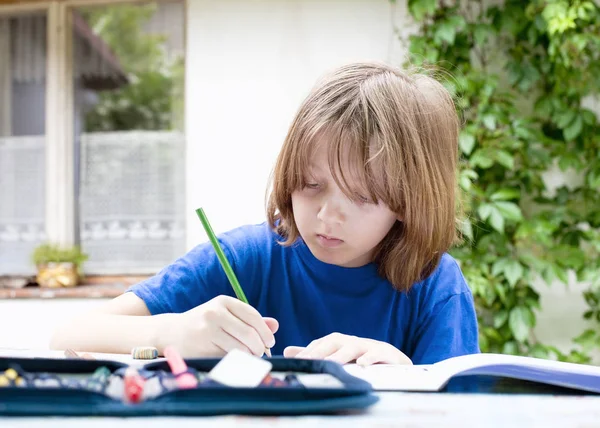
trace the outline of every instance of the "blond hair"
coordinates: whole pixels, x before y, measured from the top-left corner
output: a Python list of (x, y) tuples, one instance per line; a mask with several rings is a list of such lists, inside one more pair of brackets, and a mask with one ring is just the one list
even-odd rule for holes
[(406, 71), (381, 63), (355, 63), (338, 68), (318, 82), (300, 107), (290, 127), (272, 173), (272, 189), (267, 201), (267, 216), (270, 226), (285, 238), (283, 245), (291, 245), (300, 235), (294, 219), (291, 194), (302, 188), (318, 134), (326, 131), (330, 167), (336, 183), (351, 198), (352, 189), (342, 168), (342, 158), (350, 157), (373, 201), (385, 203), (400, 219), (376, 248), (373, 262), (377, 264), (379, 273), (399, 290), (407, 290), (416, 282), (430, 275), (456, 238), (456, 177), (459, 123), (452, 97), (438, 81), (428, 75)]

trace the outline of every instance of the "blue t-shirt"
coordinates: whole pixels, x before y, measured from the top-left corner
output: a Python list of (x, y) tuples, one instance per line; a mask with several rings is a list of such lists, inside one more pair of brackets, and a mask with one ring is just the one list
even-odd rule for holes
[[(280, 327), (275, 336), (276, 344), (272, 351), (274, 355), (281, 354), (286, 346), (305, 346), (314, 340), (335, 332), (383, 341), (391, 344), (408, 356), (416, 364), (430, 364), (450, 357), (479, 352), (477, 322), (472, 295), (456, 262), (450, 255), (444, 254), (438, 267), (427, 279), (414, 285), (408, 292), (395, 291), (390, 282), (378, 275), (376, 265), (372, 263), (358, 268), (346, 268), (324, 263), (315, 258), (301, 239), (290, 247), (280, 246), (281, 237), (266, 224), (239, 227), (219, 236), (220, 243), (251, 305), (263, 315), (279, 320)], [(154, 276), (129, 288), (143, 300), (152, 314), (184, 312), (206, 302), (219, 295), (235, 296), (210, 241), (196, 247)]]

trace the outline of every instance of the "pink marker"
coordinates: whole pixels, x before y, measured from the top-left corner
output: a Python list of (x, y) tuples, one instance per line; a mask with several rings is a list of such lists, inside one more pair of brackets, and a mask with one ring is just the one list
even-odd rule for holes
[(176, 379), (178, 386), (182, 389), (191, 389), (197, 387), (197, 381), (194, 375), (186, 371), (188, 368), (183, 359), (174, 347), (168, 346), (164, 349), (163, 353), (172, 372)]

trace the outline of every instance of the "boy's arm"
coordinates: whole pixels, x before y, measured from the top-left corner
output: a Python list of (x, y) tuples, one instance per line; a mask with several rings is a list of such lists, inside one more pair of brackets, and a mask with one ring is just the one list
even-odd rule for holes
[(274, 346), (274, 334), (278, 328), (278, 322), (271, 318), (263, 318), (257, 310), (236, 298), (229, 296), (220, 296), (183, 313), (168, 313), (149, 316), (150, 312), (143, 301), (133, 293), (128, 292), (98, 309), (79, 316), (58, 328), (51, 341), (51, 349), (71, 349), (94, 352), (126, 354), (131, 352), (132, 348), (140, 346), (155, 346), (162, 356), (167, 345), (176, 346), (183, 357), (212, 357), (221, 356), (233, 349), (238, 349), (261, 357), (265, 348)]
[(83, 351), (110, 353), (129, 353), (134, 346), (155, 346), (161, 353), (164, 346), (161, 340), (170, 336), (168, 324), (178, 314), (163, 314), (152, 317), (144, 301), (131, 292), (127, 292), (94, 310), (78, 316), (67, 321), (56, 329), (50, 342), (50, 349), (65, 349), (70, 348)]

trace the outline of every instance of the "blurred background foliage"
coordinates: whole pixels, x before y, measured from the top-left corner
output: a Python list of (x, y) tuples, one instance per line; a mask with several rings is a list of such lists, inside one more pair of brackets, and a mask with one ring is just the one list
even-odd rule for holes
[(129, 84), (117, 90), (100, 92), (98, 104), (86, 115), (86, 132), (99, 132), (141, 130), (183, 130), (184, 74), (185, 67), (183, 57), (171, 58), (164, 52), (165, 35), (151, 34), (144, 31), (144, 26), (156, 12), (157, 3), (140, 5), (125, 5), (83, 8), (81, 14), (93, 30), (109, 46), (128, 76)]

